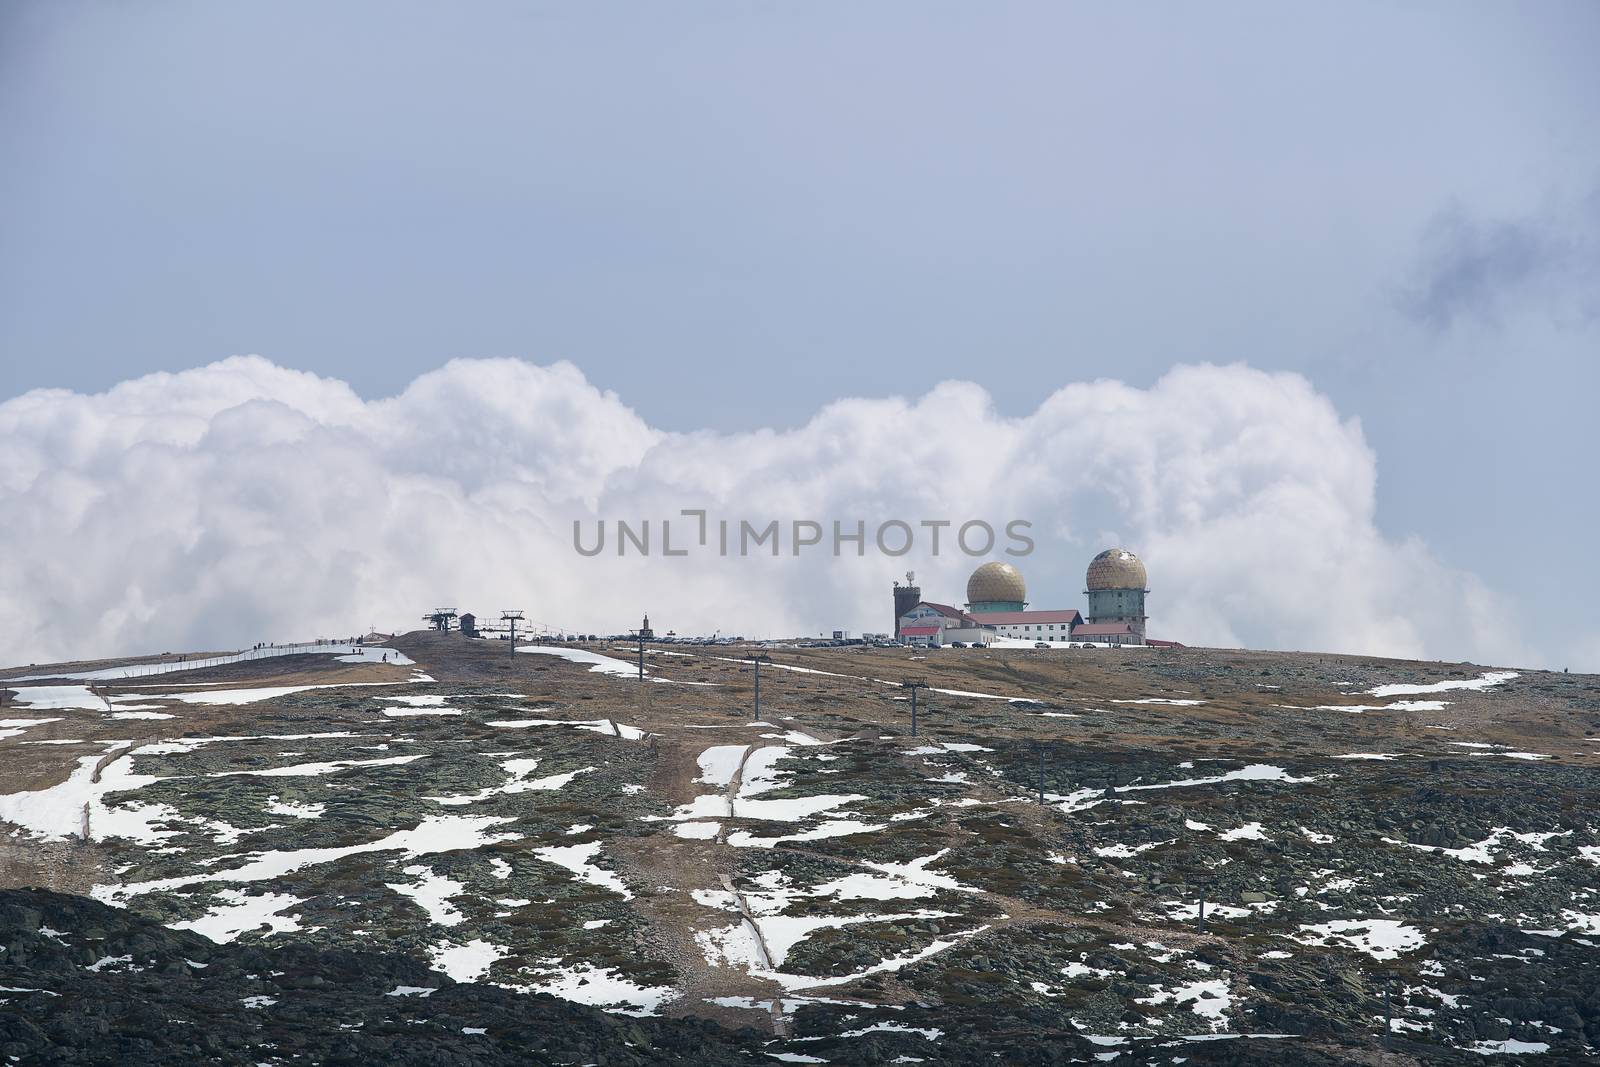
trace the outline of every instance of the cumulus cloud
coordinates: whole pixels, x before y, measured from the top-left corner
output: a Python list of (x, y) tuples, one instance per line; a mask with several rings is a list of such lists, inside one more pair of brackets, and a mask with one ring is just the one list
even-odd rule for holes
[[(427, 609), (447, 605), (490, 617), (516, 606), (544, 625), (615, 633), (649, 610), (659, 629), (774, 636), (891, 627), (890, 580), (914, 567), (927, 598), (959, 603), (973, 560), (944, 543), (933, 557), (923, 527), (910, 554), (888, 558), (869, 542), (883, 520), (1030, 520), (1036, 551), (1020, 560), (1035, 607), (1082, 606), (1082, 570), (1095, 550), (1119, 542), (1142, 554), (1150, 569), (1152, 634), (1199, 644), (1261, 646), (1508, 661), (1526, 653), (1506, 643), (1505, 607), (1473, 577), (1442, 566), (1420, 542), (1387, 540), (1374, 524), (1375, 457), (1358, 427), (1301, 377), (1236, 366), (1178, 366), (1147, 390), (1105, 380), (1065, 386), (1020, 419), (999, 415), (979, 385), (950, 381), (917, 398), (840, 399), (792, 431), (664, 433), (567, 363), (544, 367), (511, 360), (452, 362), (387, 399), (364, 401), (343, 383), (241, 356), (183, 373), (148, 375), (94, 396), (38, 390), (0, 405), (0, 638), (9, 658), (26, 661), (170, 649), (208, 649), (418, 624)], [(867, 523), (866, 552), (807, 550), (726, 558), (706, 549), (671, 559), (660, 554), (660, 520), (672, 518), (678, 546), (693, 540), (682, 509), (705, 509), (711, 521)], [(574, 520), (591, 536), (599, 520), (652, 521), (655, 553), (583, 557), (573, 547)]]

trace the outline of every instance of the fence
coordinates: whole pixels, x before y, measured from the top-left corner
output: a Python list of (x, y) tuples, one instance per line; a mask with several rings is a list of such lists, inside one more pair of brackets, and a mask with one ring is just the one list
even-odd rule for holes
[(283, 645), (270, 644), (226, 656), (166, 660), (152, 663), (134, 664), (92, 672), (96, 680), (144, 677), (183, 671), (194, 670), (280, 656), (307, 654), (322, 652), (349, 655), (362, 655), (364, 650), (362, 645), (350, 642), (324, 641), (308, 643)]

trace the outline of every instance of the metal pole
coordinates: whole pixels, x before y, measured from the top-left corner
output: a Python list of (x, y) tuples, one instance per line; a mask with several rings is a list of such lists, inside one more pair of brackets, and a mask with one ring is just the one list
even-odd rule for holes
[(919, 724), (917, 692), (919, 688), (925, 688), (926, 684), (919, 681), (904, 680), (900, 683), (902, 688), (910, 690), (911, 712), (911, 735), (916, 738), (919, 733)]
[(639, 637), (638, 660), (638, 678), (641, 682), (644, 677), (644, 637), (641, 631)]
[(1199, 903), (1198, 910), (1197, 929), (1204, 931), (1205, 922), (1206, 887), (1203, 885), (1199, 887)]
[(755, 721), (759, 722), (761, 720), (760, 707), (760, 670), (761, 660), (757, 658), (754, 662), (755, 671), (754, 680), (754, 703)]
[(1042, 746), (1038, 750), (1038, 801), (1041, 806), (1044, 804), (1045, 780), (1045, 752)]

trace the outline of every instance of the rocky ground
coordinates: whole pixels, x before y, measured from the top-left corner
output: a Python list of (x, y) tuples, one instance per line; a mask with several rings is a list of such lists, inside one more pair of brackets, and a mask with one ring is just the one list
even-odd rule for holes
[[(682, 646), (651, 648), (642, 682), (630, 651), (599, 644), (563, 654), (428, 632), (354, 655), (349, 647), (151, 674), (110, 661), (1, 671), (0, 745), (0, 1055), (19, 1063), (1039, 1063), (1413, 1063), (1581, 1060), (1600, 1042), (1600, 824), (1600, 680), (1587, 676), (1314, 655), (1203, 650), (893, 650), (768, 648), (757, 723), (746, 649)], [(923, 683), (914, 738), (904, 680)]]

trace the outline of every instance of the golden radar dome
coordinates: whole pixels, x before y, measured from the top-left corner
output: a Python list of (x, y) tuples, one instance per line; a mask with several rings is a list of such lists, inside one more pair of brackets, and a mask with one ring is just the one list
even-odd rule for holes
[(966, 586), (967, 602), (974, 604), (1003, 603), (1021, 603), (1027, 600), (1025, 583), (1022, 575), (1012, 564), (1000, 562), (990, 562), (982, 565), (973, 572)]
[(1095, 556), (1088, 567), (1086, 578), (1088, 591), (1114, 589), (1145, 589), (1147, 581), (1146, 569), (1137, 556), (1125, 549), (1113, 548), (1104, 551)]

